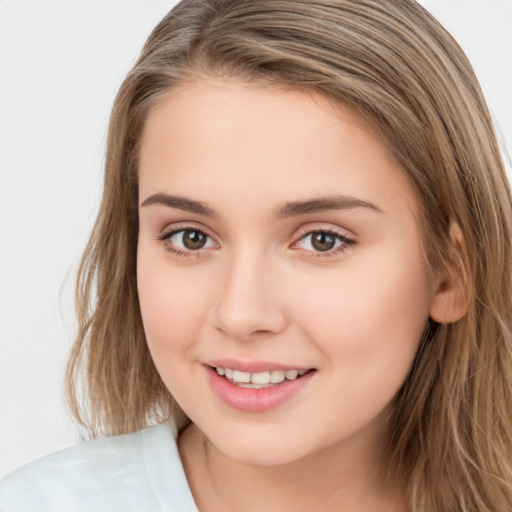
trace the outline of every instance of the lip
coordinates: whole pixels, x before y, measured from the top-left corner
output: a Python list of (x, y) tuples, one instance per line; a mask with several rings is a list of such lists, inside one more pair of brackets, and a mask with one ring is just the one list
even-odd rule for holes
[(202, 364), (212, 367), (217, 367), (228, 368), (249, 373), (256, 373), (265, 371), (284, 370), (308, 370), (312, 367), (305, 367), (301, 365), (292, 365), (268, 361), (247, 361), (231, 359), (217, 359), (219, 360), (206, 361)]
[[(265, 388), (246, 388), (233, 384), (223, 377), (217, 374), (216, 370), (208, 365), (203, 366), (207, 373), (209, 383), (211, 388), (215, 394), (222, 402), (231, 407), (240, 411), (256, 413), (270, 410), (276, 408), (293, 397), (308, 385), (316, 373), (316, 371), (312, 371), (307, 373), (301, 377), (294, 380), (286, 380), (281, 383)], [(224, 366), (220, 363), (215, 366), (220, 366), (244, 371), (240, 365), (233, 367), (228, 365)], [(242, 367), (245, 368), (263, 368), (255, 364), (249, 364)], [(297, 369), (297, 367), (286, 368), (276, 366), (274, 369)], [(262, 371), (269, 370), (269, 366), (265, 366)], [(249, 373), (257, 372), (259, 370), (254, 370)]]

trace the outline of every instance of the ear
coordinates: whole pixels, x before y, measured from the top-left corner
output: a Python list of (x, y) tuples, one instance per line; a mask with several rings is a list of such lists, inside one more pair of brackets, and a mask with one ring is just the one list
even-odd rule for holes
[(465, 315), (468, 309), (470, 294), (467, 267), (468, 261), (467, 252), (463, 235), (459, 226), (455, 221), (451, 221), (449, 230), (450, 242), (450, 260), (440, 276), (437, 282), (435, 293), (430, 305), (430, 318), (436, 322), (442, 324), (452, 323), (457, 321)]

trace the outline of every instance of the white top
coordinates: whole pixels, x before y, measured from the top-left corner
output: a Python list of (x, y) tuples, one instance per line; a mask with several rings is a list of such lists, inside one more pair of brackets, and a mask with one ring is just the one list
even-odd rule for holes
[(176, 431), (172, 423), (168, 422), (134, 433), (88, 441), (73, 447), (56, 452), (24, 466), (0, 481), (0, 512), (125, 512), (131, 511), (144, 512), (156, 511), (175, 512), (198, 512), (188, 485), (176, 444)]

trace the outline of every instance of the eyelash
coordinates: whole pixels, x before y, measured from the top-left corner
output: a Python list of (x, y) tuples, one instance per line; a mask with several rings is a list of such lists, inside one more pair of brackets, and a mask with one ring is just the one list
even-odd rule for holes
[(337, 247), (324, 251), (306, 251), (311, 252), (313, 257), (331, 257), (339, 254), (344, 252), (350, 247), (355, 245), (356, 241), (334, 230), (325, 228), (323, 229), (311, 229), (302, 234), (294, 245), (304, 240), (308, 237), (314, 234), (322, 234), (332, 236), (333, 238), (342, 243)]
[[(305, 252), (310, 252), (312, 257), (328, 257), (336, 255), (345, 251), (350, 247), (356, 245), (356, 241), (345, 236), (331, 229), (312, 229), (303, 233), (293, 245), (297, 244), (313, 234), (322, 234), (331, 236), (342, 244), (337, 247), (324, 251), (316, 251), (312, 250)], [(157, 239), (163, 243), (167, 251), (179, 257), (187, 258), (190, 257), (201, 257), (201, 249), (184, 251), (173, 247), (167, 243), (172, 237), (180, 233), (192, 232), (201, 234), (211, 240), (214, 239), (202, 229), (192, 226), (180, 226), (163, 233)]]
[(213, 240), (214, 239), (203, 230), (194, 226), (178, 226), (169, 231), (166, 231), (159, 236), (158, 240), (163, 243), (166, 250), (171, 253), (179, 257), (187, 258), (188, 257), (197, 257), (201, 256), (201, 250), (193, 251), (195, 250), (188, 250), (186, 251), (174, 248), (167, 242), (175, 235), (181, 233), (192, 232), (201, 234), (209, 239)]

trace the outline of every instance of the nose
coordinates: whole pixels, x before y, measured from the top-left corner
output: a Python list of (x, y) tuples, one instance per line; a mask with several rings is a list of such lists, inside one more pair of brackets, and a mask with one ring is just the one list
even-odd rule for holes
[(287, 322), (284, 293), (280, 293), (282, 278), (276, 265), (271, 262), (265, 256), (247, 252), (236, 256), (225, 262), (225, 270), (219, 277), (219, 292), (213, 308), (213, 321), (215, 328), (231, 338), (240, 341), (278, 334), (286, 328)]

